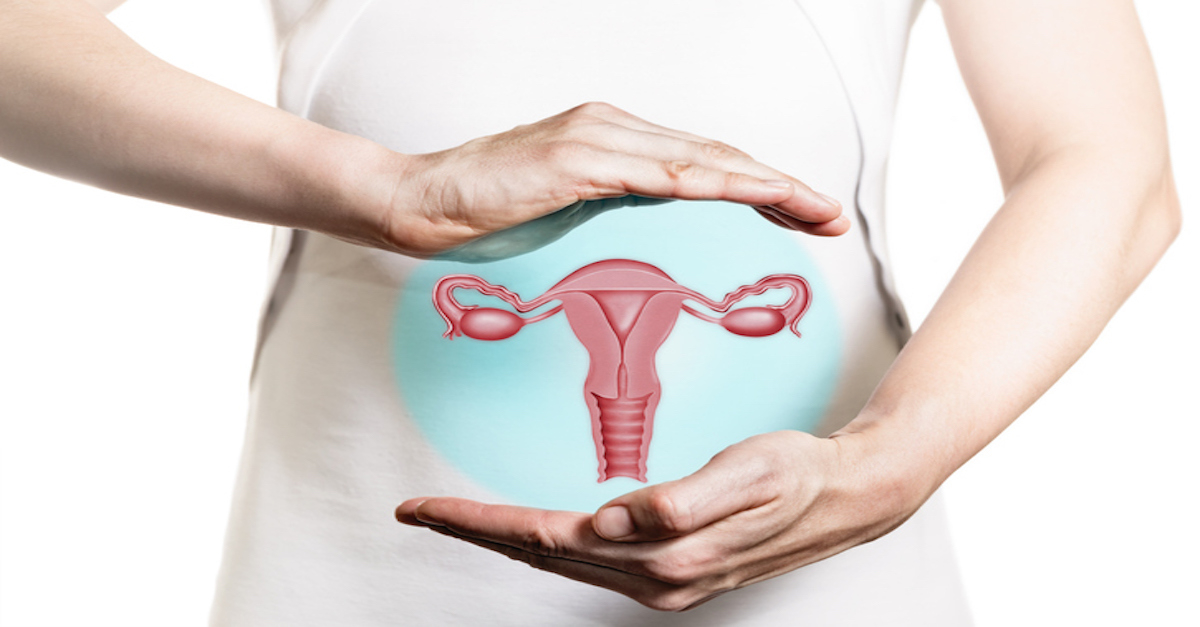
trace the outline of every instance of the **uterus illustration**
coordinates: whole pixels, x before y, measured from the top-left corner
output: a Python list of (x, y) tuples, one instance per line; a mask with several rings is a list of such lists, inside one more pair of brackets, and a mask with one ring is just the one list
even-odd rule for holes
[[(646, 482), (647, 460), (655, 413), (663, 390), (656, 369), (656, 353), (672, 331), (681, 310), (703, 321), (719, 325), (732, 334), (754, 338), (774, 335), (786, 327), (799, 337), (798, 323), (811, 304), (811, 288), (805, 279), (795, 274), (773, 274), (729, 292), (720, 302), (675, 282), (664, 271), (648, 263), (624, 259), (607, 259), (579, 268), (539, 296), (527, 302), (511, 291), (468, 273), (443, 276), (434, 287), (433, 304), (449, 327), (443, 336), (450, 339), (465, 335), (476, 340), (499, 341), (512, 337), (524, 327), (562, 313), (591, 358), (582, 394), (589, 412), (598, 463), (599, 483), (619, 476)], [(454, 297), (455, 289), (470, 289), (505, 301), (516, 311), (460, 304)], [(791, 291), (790, 297), (781, 305), (732, 307), (741, 300), (783, 287)], [(557, 301), (557, 305), (539, 314), (520, 316)], [(695, 309), (687, 301), (701, 305), (720, 317)]]

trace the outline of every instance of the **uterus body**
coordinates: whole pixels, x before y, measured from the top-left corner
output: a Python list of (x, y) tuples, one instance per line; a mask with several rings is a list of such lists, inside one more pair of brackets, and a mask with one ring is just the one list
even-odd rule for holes
[[(472, 274), (446, 275), (435, 285), (432, 302), (449, 327), (443, 336), (451, 339), (464, 335), (478, 340), (499, 341), (513, 336), (525, 326), (564, 312), (572, 330), (591, 358), (584, 386), (584, 399), (590, 415), (601, 483), (615, 477), (629, 477), (645, 483), (654, 416), (663, 390), (656, 369), (656, 354), (671, 332), (681, 311), (740, 335), (754, 338), (773, 335), (787, 327), (799, 338), (798, 323), (811, 304), (811, 288), (805, 279), (795, 274), (774, 274), (729, 292), (721, 301), (713, 300), (672, 280), (664, 271), (650, 264), (626, 259), (610, 259), (589, 264), (571, 273), (537, 298), (526, 301), (505, 287), (494, 285)], [(471, 289), (503, 300), (516, 311), (462, 304), (454, 298), (455, 289)], [(791, 289), (791, 296), (782, 304), (731, 309), (740, 300), (781, 288)], [(709, 315), (689, 305), (690, 300), (722, 316)], [(541, 313), (525, 317), (530, 312), (557, 301), (557, 305)]]

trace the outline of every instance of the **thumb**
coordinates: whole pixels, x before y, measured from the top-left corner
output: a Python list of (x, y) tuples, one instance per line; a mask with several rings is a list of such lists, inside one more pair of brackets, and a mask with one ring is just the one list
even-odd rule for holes
[(765, 503), (771, 499), (768, 477), (772, 470), (762, 457), (756, 458), (743, 448), (735, 446), (721, 452), (695, 473), (681, 479), (644, 488), (617, 498), (602, 506), (593, 518), (593, 528), (597, 534), (608, 540), (628, 542), (659, 540), (688, 534), (719, 520)]

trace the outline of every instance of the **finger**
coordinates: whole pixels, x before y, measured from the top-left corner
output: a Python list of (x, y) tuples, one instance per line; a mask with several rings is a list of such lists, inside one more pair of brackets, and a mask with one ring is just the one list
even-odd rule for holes
[(804, 223), (771, 207), (754, 207), (760, 214), (769, 221), (777, 225), (790, 230), (803, 231), (811, 235), (824, 236), (835, 236), (843, 234), (849, 230), (851, 223), (846, 216), (842, 215), (830, 222), (819, 225)]
[(507, 545), (458, 534), (451, 530), (443, 528), (432, 528), (436, 532), (490, 550), (510, 558), (527, 564), (536, 569), (556, 574), (572, 580), (608, 589), (624, 595), (650, 608), (665, 611), (683, 611), (719, 596), (724, 590), (707, 588), (698, 585), (684, 586), (676, 585), (602, 566), (561, 558), (549, 557)]
[(762, 180), (784, 181), (793, 187), (794, 193), (779, 202), (776, 208), (793, 219), (806, 223), (822, 224), (836, 220), (842, 213), (840, 204), (830, 196), (815, 191), (802, 182), (726, 146), (711, 142), (695, 141), (632, 129), (618, 124), (602, 124), (589, 125), (584, 131), (577, 131), (576, 136), (587, 143), (614, 152), (619, 152), (648, 157), (667, 163), (691, 163), (717, 171), (747, 174)]
[(765, 219), (775, 225), (790, 230), (797, 230), (797, 229), (780, 218), (775, 211), (765, 207), (755, 207), (756, 212)]
[(723, 200), (756, 206), (776, 204), (790, 198), (795, 190), (789, 182), (766, 180), (746, 174), (711, 168), (685, 160), (665, 160), (589, 146), (581, 146), (574, 150), (578, 157), (559, 161), (579, 183), (578, 197), (588, 200), (630, 194), (652, 197), (691, 200)]
[(645, 551), (633, 550), (630, 545), (605, 541), (594, 533), (589, 513), (544, 510), (518, 506), (487, 504), (465, 499), (442, 497), (408, 501), (399, 508), (397, 518), (406, 523), (442, 527), (461, 535), (502, 544), (540, 555), (577, 560), (633, 572), (640, 570), (636, 564)]
[(655, 542), (613, 542), (602, 538), (594, 531), (591, 516), (579, 513), (542, 510), (515, 506), (485, 504), (458, 498), (423, 499), (414, 509), (405, 505), (405, 517), (433, 530), (445, 531), (462, 538), (501, 545), (531, 554), (589, 564), (676, 585), (688, 585), (727, 573), (748, 563), (747, 556), (758, 555), (752, 551), (777, 531), (768, 508), (758, 509), (728, 521), (728, 526), (714, 525), (692, 535)]
[(769, 216), (775, 220), (779, 225), (792, 230), (814, 229), (815, 225), (804, 223), (789, 215), (781, 212), (770, 206), (757, 208), (765, 217)]
[(747, 510), (751, 510), (771, 502), (780, 491), (773, 481), (774, 475), (769, 463), (761, 456), (753, 454), (753, 447), (734, 447), (723, 450), (698, 471), (681, 479), (644, 488), (614, 499), (600, 508), (592, 522), (597, 535), (608, 540), (624, 542), (642, 542), (682, 536), (693, 533), (713, 523)]
[(795, 219), (804, 224), (821, 225), (829, 225), (837, 228), (826, 228), (820, 229), (805, 227), (801, 230), (812, 234), (831, 235), (841, 235), (848, 229), (849, 223), (844, 217), (841, 204), (834, 198), (813, 190), (803, 183), (791, 177), (784, 178), (796, 187), (797, 191), (793, 196), (779, 203), (772, 203), (773, 207), (782, 213)]
[(825, 237), (831, 237), (843, 235), (849, 231), (851, 223), (848, 217), (844, 215), (840, 215), (834, 220), (821, 224), (813, 224), (798, 222), (797, 230), (800, 230), (810, 235)]
[[(708, 138), (651, 123), (607, 103), (591, 101), (553, 117), (561, 119), (591, 121), (584, 124), (573, 123), (576, 133), (582, 132), (584, 136), (595, 135), (597, 126), (603, 126), (603, 122), (637, 131), (643, 131), (645, 135), (663, 135), (702, 145), (701, 151), (712, 153), (741, 155), (755, 165), (743, 173), (750, 174), (762, 180), (782, 180), (791, 184), (795, 193), (774, 205), (780, 212), (800, 221), (814, 226), (802, 226), (799, 230), (813, 235), (824, 236), (836, 236), (849, 232), (850, 221), (842, 215), (841, 202), (830, 196), (816, 192), (801, 181), (771, 168), (752, 159), (749, 155), (737, 148)], [(668, 199), (677, 196), (661, 196)]]
[(443, 527), (430, 527), (441, 535), (457, 539), (491, 551), (546, 572), (561, 575), (566, 578), (621, 593), (639, 603), (648, 604), (656, 609), (668, 609), (655, 607), (655, 599), (662, 599), (661, 603), (670, 597), (677, 587), (653, 579), (590, 563), (547, 556), (516, 548), (511, 545), (463, 535)]
[[(838, 213), (830, 216), (827, 205), (812, 206), (806, 201), (795, 201), (795, 192), (799, 187), (790, 181), (764, 180), (752, 175), (711, 168), (686, 161), (665, 161), (587, 146), (574, 148), (578, 158), (577, 163), (564, 163), (582, 182), (576, 184), (575, 196), (587, 200), (631, 194), (651, 197), (690, 200), (721, 200), (753, 206), (770, 206), (795, 221), (795, 229), (815, 235), (840, 235), (849, 229), (849, 221)], [(796, 218), (798, 213), (811, 219)]]
[(422, 525), (422, 522), (416, 517), (415, 512), (416, 508), (422, 503), (430, 497), (422, 497), (407, 500), (400, 504), (395, 511), (395, 517), (399, 522), (410, 525)]

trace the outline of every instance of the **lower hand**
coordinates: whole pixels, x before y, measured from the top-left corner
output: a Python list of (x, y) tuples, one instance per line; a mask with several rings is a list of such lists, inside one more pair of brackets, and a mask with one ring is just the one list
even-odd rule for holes
[(379, 211), (383, 242), (374, 245), (413, 256), (429, 257), (497, 231), (541, 217), (578, 201), (634, 195), (658, 198), (698, 200), (721, 200), (753, 206), (765, 217), (778, 225), (817, 235), (841, 235), (850, 227), (837, 202), (810, 189), (802, 182), (758, 162), (740, 150), (712, 140), (653, 124), (604, 103), (588, 103), (538, 122), (474, 140), (449, 150), (419, 155), (393, 154), (401, 171), (391, 197)]
[(480, 503), (458, 498), (420, 498), (407, 500), (396, 509), (397, 520), (457, 538), (568, 578), (614, 590), (656, 610), (685, 611), (724, 592), (792, 571), (888, 533), (913, 514), (929, 493), (896, 477), (879, 460), (865, 455), (861, 433), (825, 439), (793, 430), (754, 436), (722, 451), (696, 473), (679, 480), (651, 486), (617, 498), (602, 506), (595, 515)]

